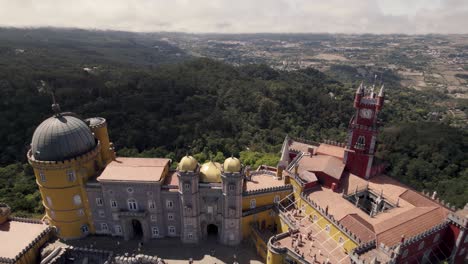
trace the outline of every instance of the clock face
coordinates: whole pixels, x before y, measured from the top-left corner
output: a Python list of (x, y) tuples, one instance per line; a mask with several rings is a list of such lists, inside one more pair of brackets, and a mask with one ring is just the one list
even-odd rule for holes
[(359, 112), (361, 117), (364, 118), (368, 119), (372, 118), (373, 111), (370, 109), (361, 109)]

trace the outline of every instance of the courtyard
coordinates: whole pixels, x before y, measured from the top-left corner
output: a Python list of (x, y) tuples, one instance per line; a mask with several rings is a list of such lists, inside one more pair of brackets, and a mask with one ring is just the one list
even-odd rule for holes
[(192, 258), (194, 263), (220, 264), (225, 263), (231, 264), (236, 261), (239, 263), (248, 263), (257, 264), (264, 263), (262, 259), (256, 254), (255, 248), (250, 241), (243, 241), (240, 245), (233, 247), (220, 245), (215, 239), (209, 239), (199, 244), (195, 245), (183, 244), (179, 238), (166, 238), (153, 240), (143, 243), (139, 250), (140, 240), (132, 240), (126, 241), (121, 238), (106, 236), (91, 236), (78, 240), (65, 241), (59, 240), (55, 242), (58, 246), (60, 244), (69, 245), (75, 247), (85, 247), (113, 251), (115, 256), (122, 256), (126, 254), (130, 256), (139, 254), (143, 254), (160, 257), (168, 264), (172, 264), (189, 263), (189, 259)]

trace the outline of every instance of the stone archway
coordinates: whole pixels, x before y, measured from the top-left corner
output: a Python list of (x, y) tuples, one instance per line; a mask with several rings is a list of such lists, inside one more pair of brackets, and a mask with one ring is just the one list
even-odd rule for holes
[(219, 236), (219, 229), (217, 225), (213, 224), (208, 224), (206, 229), (207, 235), (208, 240), (218, 240)]
[(143, 239), (144, 235), (142, 223), (138, 220), (136, 219), (132, 219), (130, 223), (131, 224), (132, 232), (131, 238), (133, 239), (137, 239), (139, 240)]

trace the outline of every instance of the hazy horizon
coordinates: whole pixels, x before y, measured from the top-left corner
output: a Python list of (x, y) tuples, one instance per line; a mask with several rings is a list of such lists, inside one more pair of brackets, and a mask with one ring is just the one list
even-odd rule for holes
[(142, 0), (137, 3), (129, 0), (73, 1), (43, 0), (39, 1), (27, 0), (10, 1), (0, 0), (0, 27), (33, 28), (43, 27), (72, 28), (91, 30), (111, 30), (137, 32), (167, 32), (213, 34), (297, 33), (326, 34), (406, 34), (410, 35), (429, 34), (468, 34), (468, 1), (460, 0), (414, 0), (410, 1), (398, 0), (330, 0), (325, 2), (317, 0), (263, 0), (255, 1), (241, 0), (234, 2), (226, 0), (201, 0), (197, 1), (181, 0), (172, 1)]

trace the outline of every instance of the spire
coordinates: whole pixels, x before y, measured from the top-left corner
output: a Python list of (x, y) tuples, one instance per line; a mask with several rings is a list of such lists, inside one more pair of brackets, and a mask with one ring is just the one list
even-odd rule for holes
[(286, 135), (282, 146), (281, 153), (281, 160), (279, 160), (283, 163), (287, 163), (285, 165), (289, 164), (289, 140), (290, 140), (288, 135)]
[(378, 97), (384, 97), (384, 85), (382, 84), (380, 91), (378, 95)]
[(363, 94), (364, 92), (363, 86), (363, 82), (362, 81), (356, 91), (356, 94)]
[(56, 116), (60, 115), (61, 109), (60, 111), (60, 106), (56, 101), (55, 96), (55, 92), (52, 88), (50, 91), (52, 98), (53, 104), (51, 105), (52, 109), (54, 112)]

